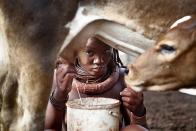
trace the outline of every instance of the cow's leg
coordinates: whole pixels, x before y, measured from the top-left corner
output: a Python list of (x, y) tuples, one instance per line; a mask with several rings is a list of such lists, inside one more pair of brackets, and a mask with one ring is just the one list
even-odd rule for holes
[[(17, 130), (24, 131), (28, 131), (43, 130), (44, 121), (45, 109), (48, 100), (48, 96), (50, 89), (52, 74), (53, 73), (46, 72), (39, 68), (39, 64), (37, 62), (37, 65), (30, 65), (22, 67), (19, 69), (20, 74), (17, 74), (10, 70), (9, 71), (8, 73), (4, 75), (4, 80), (3, 85), (1, 89), (1, 98), (2, 103), (1, 110), (1, 130), (6, 131), (8, 130), (13, 131)], [(3, 77), (1, 77), (1, 81), (3, 81)], [(51, 78), (49, 75), (47, 74), (51, 74)]]
[(43, 130), (44, 122), (45, 109), (47, 104), (50, 87), (52, 80), (52, 73), (46, 72), (41, 68), (39, 63), (34, 63), (32, 60), (31, 63), (25, 64), (24, 65), (24, 66), (20, 68), (20, 75), (18, 79), (19, 87), (18, 86), (17, 101), (17, 106), (18, 114), (16, 122), (15, 122), (11, 125), (10, 130), (18, 130), (23, 131), (21, 130), (34, 131), (39, 131)]
[(5, 131), (10, 129), (9, 128), (10, 124), (14, 121), (16, 110), (15, 112), (16, 100), (15, 98), (17, 97), (18, 83), (16, 77), (12, 74), (14, 73), (10, 71), (2, 77), (1, 76), (1, 81), (3, 84), (1, 90), (1, 103), (2, 101), (1, 110), (1, 126), (1, 130)]

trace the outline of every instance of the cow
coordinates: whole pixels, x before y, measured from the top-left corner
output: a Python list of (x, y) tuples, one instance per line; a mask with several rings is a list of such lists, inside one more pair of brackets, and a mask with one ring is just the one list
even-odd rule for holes
[(43, 130), (45, 110), (47, 103), (52, 81), (52, 74), (56, 57), (69, 29), (63, 26), (74, 18), (78, 5), (78, 0), (55, 1), (49, 0), (22, 0), (18, 1), (6, 0), (2, 0), (0, 3), (0, 50), (0, 100), (0, 131), (39, 131)]
[(126, 81), (133, 86), (136, 90), (148, 90), (159, 91), (172, 90), (176, 90), (183, 87), (190, 87), (196, 85), (196, 27), (196, 14), (191, 16), (186, 16), (176, 21), (162, 37), (158, 40), (154, 46), (149, 49), (144, 53), (137, 58), (133, 63), (129, 64), (129, 73), (126, 77)]
[[(51, 88), (53, 70), (55, 67), (55, 61), (58, 55), (75, 40), (81, 31), (89, 25), (93, 25), (93, 23), (104, 23), (106, 26), (108, 22), (117, 26), (130, 29), (135, 34), (137, 41), (132, 41), (131, 44), (138, 43), (145, 40), (149, 41), (153, 38), (156, 39), (158, 35), (164, 32), (168, 24), (172, 23), (175, 19), (184, 15), (193, 13), (196, 11), (195, 4), (195, 0), (178, 0), (174, 1), (168, 0), (150, 0), (146, 1), (130, 0), (119, 1), (103, 0), (36, 0), (21, 0), (17, 1), (11, 0), (1, 0), (0, 3), (0, 59), (0, 115), (0, 130), (35, 131), (43, 130), (45, 110)], [(96, 33), (100, 38), (109, 42), (113, 45), (118, 37), (117, 42), (125, 44), (128, 40), (123, 40), (123, 33), (119, 36), (117, 31), (116, 34), (109, 34), (100, 31)], [(81, 11), (83, 16), (89, 22), (82, 23), (83, 19), (79, 18), (77, 22), (74, 15), (80, 11)], [(76, 23), (84, 25), (82, 27), (74, 26)], [(128, 36), (133, 34), (126, 33), (124, 36)], [(170, 13), (172, 10), (173, 14)]]

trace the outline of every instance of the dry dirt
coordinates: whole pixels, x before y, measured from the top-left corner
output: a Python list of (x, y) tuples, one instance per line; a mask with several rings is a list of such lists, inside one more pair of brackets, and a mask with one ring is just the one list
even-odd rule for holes
[(147, 109), (147, 122), (150, 129), (150, 131), (196, 131), (196, 96), (193, 96), (181, 93), (177, 91), (161, 92), (150, 92), (148, 91), (144, 93), (145, 104)]

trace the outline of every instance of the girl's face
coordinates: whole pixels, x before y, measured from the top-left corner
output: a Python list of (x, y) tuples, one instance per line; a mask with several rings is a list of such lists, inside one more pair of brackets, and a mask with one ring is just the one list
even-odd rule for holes
[(100, 41), (95, 38), (91, 38), (89, 39), (88, 39), (85, 47), (84, 50), (81, 50), (78, 55), (79, 62), (81, 66), (82, 67), (90, 74), (98, 77), (99, 76), (103, 74), (107, 71), (107, 66), (110, 61), (112, 58), (112, 48), (109, 46)]

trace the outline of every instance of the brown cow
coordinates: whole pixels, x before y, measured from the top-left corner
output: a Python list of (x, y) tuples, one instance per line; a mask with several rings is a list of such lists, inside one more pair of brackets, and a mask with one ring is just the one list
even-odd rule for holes
[(196, 85), (196, 16), (186, 16), (179, 20), (174, 23), (170, 28), (166, 34), (162, 37), (160, 39), (152, 48), (148, 49), (145, 53), (138, 57), (134, 63), (129, 65), (130, 71), (126, 79), (127, 81), (137, 89), (140, 87), (139, 89), (152, 90), (168, 90), (177, 89), (184, 86)]

